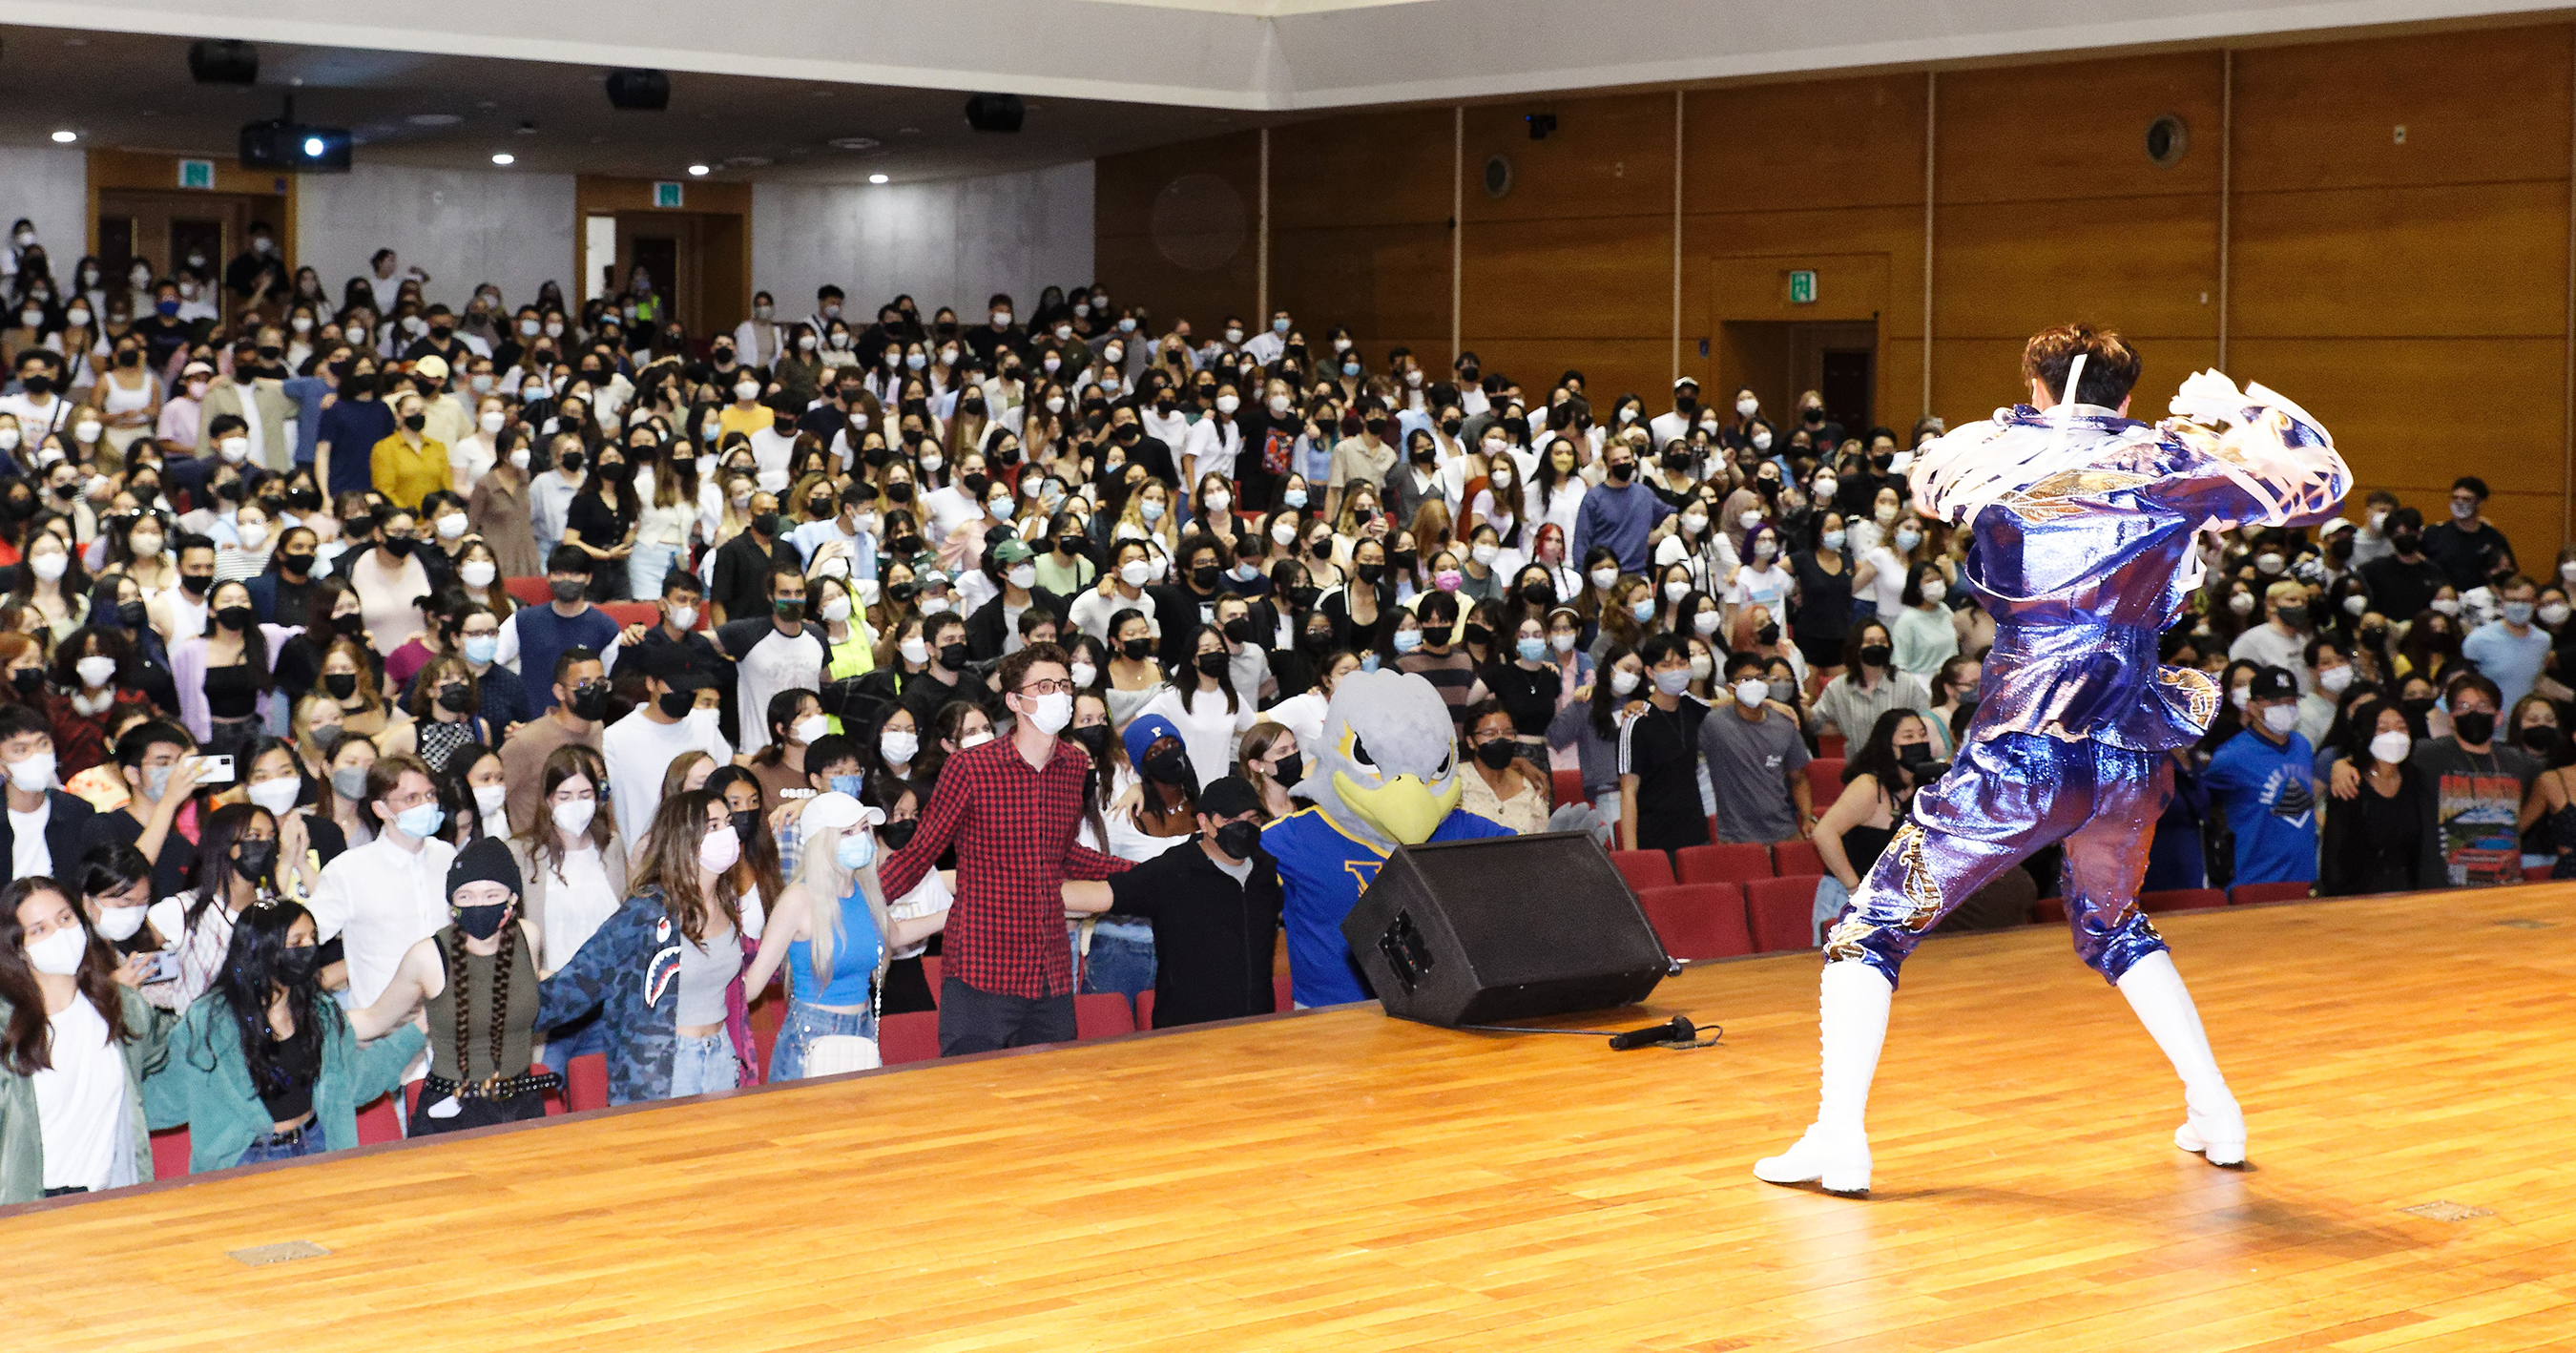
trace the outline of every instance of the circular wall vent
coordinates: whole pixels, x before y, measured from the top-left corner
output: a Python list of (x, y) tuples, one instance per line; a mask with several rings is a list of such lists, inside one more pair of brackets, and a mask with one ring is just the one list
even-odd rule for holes
[(1211, 174), (1189, 174), (1173, 180), (1158, 193), (1151, 210), (1149, 233), (1158, 252), (1170, 263), (1185, 270), (1203, 272), (1222, 267), (1236, 256), (1246, 239), (1247, 213), (1243, 195), (1227, 180)]

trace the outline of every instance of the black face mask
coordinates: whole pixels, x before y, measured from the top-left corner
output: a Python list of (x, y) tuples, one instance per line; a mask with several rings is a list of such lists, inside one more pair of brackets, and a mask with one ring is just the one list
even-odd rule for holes
[(1908, 771), (1917, 770), (1932, 760), (1932, 749), (1929, 743), (1915, 743), (1895, 747), (1900, 765)]
[(216, 611), (215, 617), (219, 626), (239, 632), (245, 632), (255, 622), (255, 615), (251, 607), (244, 605), (222, 607)]
[(2560, 743), (2559, 729), (2548, 725), (2532, 725), (2523, 729), (2517, 738), (2525, 748), (2537, 755), (2546, 757), (2553, 753)]
[(908, 604), (918, 594), (919, 588), (917, 584), (908, 581), (894, 583), (885, 589), (886, 596), (898, 605)]
[(2420, 536), (2412, 532), (2403, 532), (2389, 534), (2389, 542), (2396, 551), (2410, 554), (2416, 552), (2421, 542)]
[(42, 668), (23, 668), (11, 673), (12, 684), (20, 694), (31, 696), (41, 691), (45, 683), (45, 674)]
[(454, 923), (460, 932), (475, 940), (488, 940), (500, 931), (512, 904), (497, 904), (453, 907)]
[(267, 879), (277, 858), (278, 844), (273, 840), (243, 838), (236, 841), (234, 853), (235, 869), (244, 877), (255, 881)]
[(881, 844), (888, 850), (901, 850), (910, 843), (918, 828), (918, 819), (903, 819), (886, 823), (876, 829)]
[[(914, 494), (913, 485), (907, 481), (896, 481), (888, 484), (885, 489), (885, 495), (889, 501), (900, 504), (912, 501)], [(912, 540), (912, 548), (918, 550), (918, 538), (906, 538)]]
[(1354, 565), (1354, 574), (1360, 582), (1374, 586), (1380, 583), (1385, 574), (1385, 564), (1362, 563)]
[(1255, 638), (1256, 630), (1251, 620), (1247, 617), (1239, 617), (1225, 622), (1221, 631), (1227, 639), (1236, 643), (1249, 643)]
[(1312, 557), (1320, 560), (1329, 558), (1333, 550), (1334, 542), (1333, 537), (1327, 536), (1316, 539), (1309, 545), (1309, 553)]
[(2436, 702), (2432, 697), (2403, 698), (2399, 702), (2401, 708), (2407, 715), (2411, 724), (2421, 728), (2426, 717), (2435, 706)]
[(1309, 654), (1319, 655), (1328, 652), (1333, 645), (1333, 632), (1329, 629), (1310, 629), (1302, 633), (1302, 645)]
[(291, 553), (278, 555), (279, 566), (281, 573), (297, 577), (308, 575), (314, 562), (315, 555), (300, 553)]
[(1892, 658), (1892, 647), (1884, 644), (1870, 644), (1862, 647), (1859, 651), (1859, 658), (1863, 664), (1884, 667)]
[(462, 683), (451, 683), (440, 690), (437, 700), (439, 707), (451, 713), (467, 713), (474, 707), (474, 696), (470, 689)]
[(419, 432), (425, 429), (426, 421), (425, 414), (416, 413), (403, 417), (402, 422), (403, 427), (414, 432)]
[(1555, 597), (1552, 585), (1542, 582), (1532, 582), (1523, 586), (1519, 592), (1525, 604), (1532, 607), (1545, 607), (1554, 603)]
[(577, 471), (581, 469), (585, 462), (585, 453), (579, 450), (567, 450), (561, 457), (559, 463), (563, 469)]
[(656, 705), (664, 715), (674, 720), (685, 718), (695, 706), (695, 693), (691, 691), (676, 691), (667, 691), (656, 697)]
[(970, 495), (980, 499), (985, 495), (989, 482), (988, 476), (982, 472), (967, 472), (960, 477), (960, 483)]
[(1221, 571), (1216, 565), (1203, 565), (1192, 569), (1191, 580), (1194, 587), (1201, 591), (1213, 591), (1217, 587), (1221, 577)]
[(1148, 756), (1143, 769), (1145, 777), (1158, 783), (1186, 787), (1191, 784), (1191, 767), (1184, 752), (1174, 750)]
[(1391, 556), (1391, 562), (1394, 567), (1401, 570), (1410, 571), (1416, 568), (1419, 559), (1418, 550), (1397, 550)]
[(1754, 636), (1757, 645), (1769, 646), (1777, 643), (1780, 637), (1780, 628), (1777, 624), (1767, 623), (1758, 628)]
[(1229, 656), (1220, 652), (1198, 654), (1193, 662), (1197, 671), (1206, 676), (1213, 678), (1223, 677), (1229, 669)]
[(1511, 740), (1498, 738), (1476, 746), (1476, 759), (1488, 769), (1499, 771), (1508, 767), (1518, 753)]
[(964, 670), (970, 660), (970, 651), (968, 645), (962, 642), (953, 642), (942, 647), (938, 654), (939, 663), (952, 672)]
[(190, 595), (202, 598), (209, 592), (214, 580), (211, 574), (202, 575), (182, 574), (180, 581), (181, 585)]
[(273, 975), (276, 980), (290, 987), (300, 987), (314, 981), (320, 969), (321, 949), (317, 944), (281, 949), (275, 962)]
[[(1610, 479), (1623, 484), (1629, 482), (1634, 477), (1635, 467), (1633, 461), (1613, 462), (1608, 467), (1607, 472)], [(1688, 463), (1686, 455), (1683, 459), (1684, 466)]]
[(389, 536), (382, 540), (381, 546), (388, 555), (397, 560), (406, 559), (416, 544), (410, 537)]
[(1121, 651), (1126, 658), (1132, 661), (1142, 661), (1150, 657), (1154, 650), (1154, 642), (1149, 638), (1135, 638), (1122, 641)]
[(1258, 847), (1261, 829), (1258, 823), (1250, 821), (1234, 821), (1221, 826), (1214, 835), (1214, 841), (1220, 852), (1233, 859), (1249, 859)]
[(750, 521), (750, 528), (757, 534), (764, 537), (772, 537), (776, 534), (779, 524), (779, 514), (773, 510), (756, 513)]
[(756, 810), (739, 810), (729, 813), (729, 819), (737, 834), (738, 840), (746, 845), (753, 840), (761, 825), (761, 814)]
[(353, 673), (335, 673), (323, 675), (321, 684), (325, 692), (336, 700), (346, 700), (354, 697), (357, 689), (357, 676)]
[(363, 640), (366, 630), (364, 613), (351, 613), (333, 618), (329, 623), (331, 628), (343, 637)]
[(574, 716), (585, 721), (599, 721), (607, 711), (610, 689), (606, 682), (584, 682), (573, 688), (564, 704)]
[(1108, 745), (1112, 730), (1106, 723), (1067, 730), (1065, 734), (1088, 752), (1094, 755), (1102, 753)]
[(130, 630), (139, 630), (148, 622), (148, 610), (145, 603), (138, 600), (119, 603), (117, 609), (118, 620), (123, 627)]
[(2495, 730), (2496, 717), (2493, 713), (2482, 711), (2470, 711), (2453, 714), (2453, 725), (2459, 742), (2466, 744), (2486, 744), (2492, 737)]
[(1463, 427), (1463, 421), (1455, 418), (1442, 420), (1439, 426), (1445, 435), (1455, 439)]

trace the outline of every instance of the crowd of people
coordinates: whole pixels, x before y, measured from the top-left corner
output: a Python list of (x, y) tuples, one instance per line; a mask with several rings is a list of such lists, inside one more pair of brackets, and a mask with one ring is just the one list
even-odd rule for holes
[[(257, 231), (240, 259), (53, 265), (23, 221), (8, 251), (0, 420), (0, 753), (14, 881), (0, 896), (0, 1203), (150, 1178), (149, 1129), (186, 1123), (197, 1171), (353, 1146), (358, 1108), (415, 1080), (414, 1135), (535, 1117), (574, 1056), (604, 1054), (612, 1102), (655, 1100), (862, 1064), (883, 1015), (936, 1009), (948, 1053), (1071, 1037), (1073, 992), (1153, 993), (1158, 1027), (1269, 1011), (1281, 889), (1259, 829), (1297, 811), (1335, 684), (1355, 670), (1418, 673), (1449, 708), (1464, 805), (1514, 832), (1577, 828), (1628, 850), (1813, 838), (1828, 919), (1953, 753), (1974, 712), (1994, 623), (1977, 605), (1964, 531), (1917, 514), (1895, 457), (1941, 428), (1844, 427), (1813, 390), (1774, 412), (1752, 391), (1594, 392), (1575, 368), (1527, 384), (1464, 353), (1442, 368), (1290, 315), (1165, 323), (1095, 285), (924, 316), (908, 295), (858, 314), (829, 286), (798, 316), (762, 292), (737, 327), (689, 333), (648, 276), (584, 303), (478, 285), (454, 308), (388, 250), (334, 296)], [(2535, 584), (2463, 478), (2436, 523), (2384, 492), (2320, 531), (2250, 530), (2208, 542), (2206, 582), (2164, 642), (2165, 661), (2215, 674), (2228, 697), (2200, 748), (2181, 753), (2148, 887), (2313, 879), (2329, 894), (2504, 882), (2576, 841), (2568, 718), (2576, 551)], [(755, 1066), (748, 1010), (776, 978), (787, 987), (774, 1055)], [(1808, 762), (1839, 751), (1844, 791), (1819, 815)]]

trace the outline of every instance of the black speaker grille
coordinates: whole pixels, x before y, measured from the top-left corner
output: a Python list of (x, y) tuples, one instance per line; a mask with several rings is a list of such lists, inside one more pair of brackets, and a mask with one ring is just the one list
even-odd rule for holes
[(1553, 834), (1478, 841), (1476, 850), (1425, 848), (1409, 851), (1410, 861), (1433, 897), (1456, 900), (1444, 912), (1467, 953), (1474, 956), (1478, 980), (1487, 986), (1526, 983), (1563, 975), (1568, 954), (1582, 954), (1586, 963), (1612, 968), (1658, 967), (1664, 958), (1647, 926), (1604, 925), (1601, 908), (1578, 901), (1629, 895), (1624, 881), (1599, 851), (1570, 850)]

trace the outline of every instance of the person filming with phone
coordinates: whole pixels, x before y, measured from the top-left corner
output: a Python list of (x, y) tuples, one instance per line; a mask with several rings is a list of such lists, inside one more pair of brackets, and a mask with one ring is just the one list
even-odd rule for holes
[(131, 797), (117, 809), (94, 815), (84, 827), (80, 845), (83, 855), (103, 844), (132, 845), (153, 863), (152, 899), (159, 900), (186, 890), (193, 855), (187, 834), (195, 830), (200, 809), (191, 802), (196, 789), (214, 784), (210, 767), (193, 755), (196, 744), (186, 731), (174, 723), (154, 719), (134, 726), (117, 739), (114, 760)]

